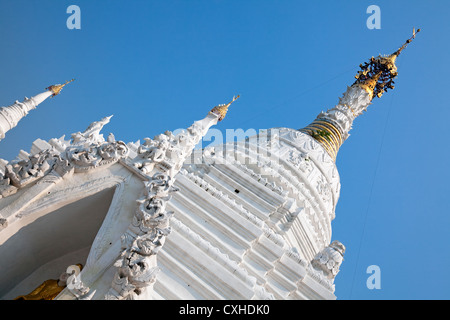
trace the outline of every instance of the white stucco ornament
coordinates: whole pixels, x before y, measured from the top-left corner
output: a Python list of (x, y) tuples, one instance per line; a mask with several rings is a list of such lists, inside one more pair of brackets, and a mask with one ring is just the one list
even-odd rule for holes
[[(193, 150), (211, 126), (216, 124), (230, 104), (217, 106), (204, 118), (176, 135), (168, 131), (140, 144), (117, 141), (111, 133), (105, 141), (101, 132), (110, 120), (111, 115), (93, 123), (84, 130), (71, 135), (71, 140), (51, 139), (48, 143), (37, 139), (30, 154), (22, 151), (21, 158), (5, 164), (0, 186), (4, 196), (0, 209), (3, 228), (0, 232), (0, 255), (13, 260), (14, 253), (7, 248), (12, 235), (23, 232), (37, 224), (29, 221), (33, 216), (48, 217), (50, 224), (58, 217), (51, 212), (60, 211), (61, 218), (71, 212), (69, 203), (99, 194), (115, 185), (115, 192), (107, 212), (91, 219), (103, 220), (99, 229), (90, 231), (95, 238), (88, 247), (46, 258), (47, 263), (56, 266), (56, 260), (66, 261), (66, 271), (70, 276), (66, 286), (55, 299), (159, 299), (163, 298), (246, 299), (276, 299), (301, 298), (304, 294), (301, 283), (314, 280), (322, 289), (321, 298), (333, 298), (333, 287), (329, 279), (312, 270), (309, 262), (317, 251), (329, 242), (331, 216), (338, 194), (323, 191), (330, 181), (338, 184), (338, 176), (333, 172), (334, 165), (322, 148), (304, 134), (294, 135), (292, 129), (279, 129), (279, 134), (266, 137), (267, 132), (234, 145), (231, 158), (228, 148), (215, 147), (196, 154)], [(29, 288), (27, 280), (15, 285), (5, 278), (2, 287), (10, 288), (1, 295), (11, 298)], [(41, 278), (42, 268), (29, 266), (33, 282)], [(311, 248), (295, 237), (302, 233), (310, 238)], [(85, 252), (80, 262), (69, 257), (80, 257), (80, 250)], [(87, 237), (89, 232), (77, 231), (78, 236)], [(269, 148), (280, 157), (276, 159), (270, 156)], [(77, 262), (84, 266), (79, 270), (74, 266)], [(40, 241), (46, 241), (37, 230)], [(71, 228), (72, 224), (65, 224), (63, 228)], [(17, 269), (15, 278), (22, 274)], [(268, 139), (274, 143), (263, 143)]]
[[(364, 111), (374, 97), (380, 97), (392, 84), (397, 73), (394, 61), (410, 40), (391, 56), (373, 58), (361, 68), (355, 83), (347, 89), (337, 106), (321, 113), (310, 125), (298, 130), (283, 127), (264, 130), (241, 141), (200, 149), (195, 148), (211, 127), (224, 119), (230, 106), (239, 96), (228, 103), (216, 106), (203, 118), (177, 134), (167, 131), (154, 137), (131, 143), (119, 141), (110, 133), (105, 140), (102, 131), (113, 116), (106, 117), (71, 135), (71, 139), (35, 140), (29, 153), (22, 150), (15, 160), (0, 162), (0, 298), (75, 300), (214, 299), (336, 299), (334, 281), (343, 262), (345, 246), (332, 238), (332, 222), (335, 217), (341, 186), (335, 159), (356, 117)], [(58, 93), (64, 85), (58, 85), (32, 99), (0, 110), (0, 140), (38, 102)]]

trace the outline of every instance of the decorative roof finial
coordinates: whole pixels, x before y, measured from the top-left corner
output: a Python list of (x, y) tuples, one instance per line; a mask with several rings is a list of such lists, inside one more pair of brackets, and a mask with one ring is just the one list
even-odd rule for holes
[(238, 96), (233, 97), (232, 101), (227, 104), (221, 104), (215, 107), (211, 110), (211, 112), (216, 114), (220, 116), (219, 117), (218, 121), (222, 121), (225, 117), (228, 109), (231, 104), (240, 97), (240, 95), (236, 95)]
[(307, 126), (298, 130), (309, 135), (322, 145), (329, 155), (335, 160), (340, 147), (349, 135), (354, 119), (363, 113), (374, 97), (381, 97), (383, 93), (390, 89), (394, 88), (394, 83), (393, 79), (398, 75), (395, 60), (400, 54), (415, 37), (420, 30), (413, 29), (413, 35), (395, 52), (388, 56), (384, 56), (372, 57), (369, 62), (360, 65), (361, 71), (354, 77), (357, 79), (347, 90), (337, 106), (319, 114), (315, 120)]
[(418, 34), (421, 30), (420, 28), (416, 31), (414, 27), (413, 29), (413, 34), (398, 50), (391, 55), (397, 57), (407, 46), (413, 39), (415, 39), (417, 32)]
[(396, 59), (400, 54), (415, 37), (417, 33), (422, 30), (417, 28), (417, 32), (414, 27), (413, 31), (413, 35), (395, 52), (388, 56), (384, 56), (372, 57), (369, 62), (360, 65), (361, 71), (355, 76), (356, 80), (354, 85), (358, 85), (365, 89), (370, 95), (371, 99), (374, 97), (381, 97), (383, 93), (390, 89), (394, 88), (394, 83), (393, 79), (398, 75), (397, 68), (395, 64)]
[(59, 94), (63, 88), (65, 86), (69, 83), (75, 80), (76, 79), (71, 79), (73, 80), (67, 81), (63, 84), (52, 85), (46, 88), (45, 89), (53, 92), (52, 97), (53, 97)]

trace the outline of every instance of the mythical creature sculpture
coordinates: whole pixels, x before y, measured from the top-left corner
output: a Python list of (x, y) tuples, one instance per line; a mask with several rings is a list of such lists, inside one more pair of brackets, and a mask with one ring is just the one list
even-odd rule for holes
[(343, 256), (345, 252), (345, 246), (341, 242), (337, 241), (333, 241), (332, 243), (317, 254), (312, 261), (312, 265), (316, 270), (320, 271), (329, 279), (334, 279), (338, 272), (339, 272), (339, 268), (343, 261)]

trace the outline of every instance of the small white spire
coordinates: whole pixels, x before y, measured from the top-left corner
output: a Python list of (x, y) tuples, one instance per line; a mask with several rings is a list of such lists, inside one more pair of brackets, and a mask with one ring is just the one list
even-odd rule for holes
[(30, 111), (34, 109), (49, 97), (57, 95), (65, 85), (72, 81), (68, 81), (62, 85), (53, 85), (47, 88), (46, 87), (47, 91), (38, 94), (30, 98), (25, 98), (23, 102), (16, 101), (14, 104), (9, 106), (0, 108), (0, 141), (5, 138), (6, 132), (17, 126), (20, 120), (27, 115)]

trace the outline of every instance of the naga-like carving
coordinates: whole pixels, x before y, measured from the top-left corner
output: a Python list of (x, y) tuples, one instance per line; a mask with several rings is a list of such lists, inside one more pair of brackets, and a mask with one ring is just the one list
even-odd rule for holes
[(105, 141), (102, 134), (100, 134), (101, 129), (102, 131), (103, 126), (110, 122), (111, 116), (105, 117), (98, 121), (91, 123), (88, 127), (83, 133), (79, 132), (72, 134), (72, 144), (79, 144), (86, 143), (90, 144), (95, 143), (101, 143)]
[(140, 145), (137, 151), (138, 156), (134, 163), (134, 166), (139, 169), (145, 174), (150, 173), (153, 169), (155, 164), (163, 161), (166, 157), (166, 153), (170, 145), (170, 136), (163, 134), (161, 134), (157, 136), (156, 135), (155, 140), (148, 138), (143, 139), (145, 140), (144, 144)]
[(171, 231), (169, 221), (174, 213), (166, 209), (167, 202), (172, 198), (170, 194), (179, 190), (173, 186), (176, 176), (184, 162), (209, 128), (212, 125), (217, 123), (219, 115), (211, 111), (206, 118), (200, 121), (196, 121), (192, 126), (176, 135), (168, 131), (163, 134), (156, 136), (154, 140), (146, 138), (145, 143), (138, 148), (136, 157), (131, 164), (147, 176), (154, 172), (148, 181), (144, 181), (145, 195), (137, 200), (138, 207), (128, 228), (121, 237), (121, 251), (118, 259), (114, 264), (117, 269), (109, 291), (104, 298), (108, 300), (137, 299), (155, 282), (158, 269), (156, 262), (156, 255), (163, 245), (166, 237)]
[(6, 197), (17, 192), (18, 189), (37, 181), (51, 172), (55, 172), (57, 177), (62, 177), (73, 170), (78, 171), (88, 170), (92, 168), (116, 162), (120, 159), (128, 155), (129, 150), (126, 144), (121, 141), (116, 141), (113, 135), (109, 135), (108, 140), (104, 140), (103, 136), (100, 132), (104, 125), (109, 122), (110, 116), (93, 123), (82, 133), (79, 132), (72, 134), (72, 142), (68, 145), (63, 145), (60, 140), (58, 145), (65, 150), (61, 152), (53, 147), (28, 156), (28, 159), (14, 160), (6, 164), (4, 174), (0, 173), (0, 197)]
[[(8, 182), (17, 188), (21, 188), (33, 182), (47, 174), (53, 167), (59, 157), (59, 152), (53, 149), (47, 149), (33, 155), (30, 155), (28, 159), (24, 160), (15, 160), (9, 163), (5, 167), (5, 177), (10, 180)], [(6, 180), (0, 183), (6, 185)]]
[(103, 136), (100, 132), (104, 125), (107, 124), (112, 116), (109, 117), (106, 117), (99, 121), (93, 123), (82, 133), (79, 132), (72, 134), (72, 140), (71, 145), (66, 148), (65, 153), (65, 158), (75, 165), (75, 170), (78, 171), (88, 170), (92, 168), (115, 162), (122, 158), (127, 156), (129, 151), (125, 143), (115, 140), (114, 135), (110, 134), (106, 142), (103, 137)]
[(142, 293), (143, 289), (153, 284), (155, 280), (158, 269), (155, 262), (156, 255), (164, 243), (166, 236), (170, 234), (171, 229), (169, 225), (169, 221), (174, 212), (166, 210), (166, 204), (171, 198), (170, 193), (177, 191), (173, 186), (174, 179), (164, 173), (156, 172), (145, 184), (145, 195), (137, 201), (139, 205), (134, 215), (133, 220), (128, 229), (121, 237), (122, 247), (122, 251), (118, 260), (114, 264), (118, 269), (115, 275), (110, 289), (105, 299), (133, 299)]

